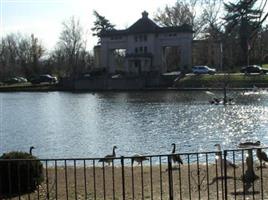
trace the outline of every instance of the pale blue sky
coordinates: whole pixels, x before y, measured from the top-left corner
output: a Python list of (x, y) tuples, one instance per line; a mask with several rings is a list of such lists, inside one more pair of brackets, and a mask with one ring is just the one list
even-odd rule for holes
[(20, 32), (26, 34), (34, 33), (48, 49), (52, 49), (57, 40), (62, 27), (61, 23), (72, 16), (74, 16), (79, 19), (87, 35), (89, 49), (97, 42), (97, 39), (92, 37), (92, 34), (90, 30), (93, 24), (95, 18), (92, 14), (93, 10), (96, 10), (108, 19), (114, 24), (116, 24), (116, 28), (124, 28), (129, 26), (141, 17), (141, 12), (145, 10), (149, 11), (149, 17), (153, 17), (153, 13), (159, 8), (163, 8), (167, 4), (174, 4), (176, 0), (118, 0), (49, 0), (0, 0), (1, 12), (1, 18), (0, 35), (4, 35), (11, 32)]

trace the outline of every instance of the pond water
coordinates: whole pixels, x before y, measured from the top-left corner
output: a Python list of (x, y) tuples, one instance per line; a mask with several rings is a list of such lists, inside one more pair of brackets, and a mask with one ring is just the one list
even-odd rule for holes
[(148, 154), (165, 154), (171, 152), (171, 143), (176, 143), (178, 152), (189, 152), (214, 150), (214, 143), (220, 143), (225, 148), (235, 148), (240, 141), (248, 139), (259, 140), (264, 144), (268, 144), (268, 92), (228, 92), (229, 97), (235, 98), (235, 105), (211, 105), (207, 102), (214, 97), (220, 97), (223, 93), (203, 91), (197, 92), (165, 91), (151, 92), (110, 92), (90, 93), (46, 92), (27, 93), (23, 92), (15, 93), (0, 93), (0, 154), (9, 151), (28, 151), (30, 146), (35, 145), (34, 154), (42, 158), (94, 157), (100, 157), (112, 152), (112, 145), (117, 145), (117, 155), (131, 156), (135, 153)]

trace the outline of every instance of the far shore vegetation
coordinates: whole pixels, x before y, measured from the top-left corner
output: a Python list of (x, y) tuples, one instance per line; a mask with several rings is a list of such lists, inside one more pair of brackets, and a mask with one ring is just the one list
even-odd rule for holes
[(268, 76), (265, 74), (262, 75), (258, 74), (250, 75), (246, 75), (239, 73), (234, 73), (232, 74), (226, 74), (204, 75), (192, 75), (186, 76), (182, 78), (174, 83), (174, 86), (180, 88), (223, 88), (223, 83), (226, 82), (227, 86), (227, 88), (245, 88), (245, 89), (249, 88), (253, 88), (254, 86), (262, 88), (263, 87), (268, 87)]
[[(267, 19), (268, 15), (267, 10), (267, 1), (255, 0), (249, 1), (245, 0), (225, 2), (220, 0), (206, 0), (195, 1), (191, 0), (181, 1), (177, 0), (173, 5), (168, 5), (155, 11), (153, 18), (156, 23), (161, 26), (180, 26), (184, 24), (188, 24), (192, 26), (194, 31), (193, 40), (204, 41), (208, 44), (212, 44), (219, 43), (221, 47), (221, 67), (216, 71), (232, 71), (234, 66), (238, 66), (238, 69), (245, 65), (252, 64), (262, 65), (268, 62), (268, 30)], [(41, 74), (50, 74), (57, 77), (69, 77), (73, 80), (91, 72), (96, 68), (93, 53), (93, 49), (89, 49), (87, 42), (88, 35), (83, 31), (89, 28), (93, 31), (93, 36), (100, 37), (101, 31), (117, 29), (117, 27), (104, 16), (96, 11), (92, 12), (95, 19), (94, 24), (88, 24), (88, 27), (82, 27), (78, 19), (71, 17), (62, 23), (62, 29), (54, 49), (48, 50), (42, 43), (40, 38), (35, 34), (27, 35), (20, 33), (12, 33), (2, 36), (0, 43), (0, 83), (16, 76), (24, 77), (30, 79)], [(245, 78), (236, 76), (235, 81), (241, 83), (244, 87), (243, 81), (254, 81), (266, 83), (266, 78), (259, 76), (260, 80), (256, 81), (257, 77)], [(197, 65), (207, 65), (214, 68), (213, 60), (206, 57), (200, 59), (194, 59)], [(185, 66), (176, 66), (174, 70), (179, 71), (185, 68)], [(187, 85), (191, 78), (183, 80), (183, 84)], [(212, 52), (212, 45), (208, 45), (207, 52)], [(212, 77), (201, 80), (213, 82)], [(187, 66), (190, 71), (192, 66)]]
[[(251, 89), (255, 87), (260, 88), (268, 88), (268, 74), (255, 74), (247, 75), (240, 73), (221, 73), (219, 74), (211, 75), (205, 74), (201, 75), (189, 74), (179, 79), (174, 81), (172, 87), (160, 88), (159, 89), (191, 89), (199, 88), (200, 89), (222, 89), (225, 82), (227, 89)], [(32, 84), (28, 82), (26, 83), (21, 83), (9, 85), (6, 84), (0, 85), (0, 92), (31, 91), (63, 91), (67, 89), (58, 84), (48, 84), (50, 83)], [(148, 90), (153, 89), (158, 89), (156, 88), (147, 88)]]

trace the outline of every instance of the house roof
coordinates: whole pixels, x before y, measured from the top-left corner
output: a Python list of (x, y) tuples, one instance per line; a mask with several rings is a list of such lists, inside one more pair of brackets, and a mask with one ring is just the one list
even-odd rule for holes
[(165, 27), (160, 27), (148, 17), (148, 14), (145, 10), (142, 14), (142, 18), (141, 18), (128, 28), (124, 30), (119, 30), (113, 29), (115, 30), (109, 30), (101, 32), (101, 36), (103, 37), (112, 36), (119, 36), (135, 34), (150, 33), (161, 33), (180, 32), (186, 32), (191, 33), (193, 32), (192, 27), (192, 26), (185, 24), (181, 26)]
[(142, 14), (142, 18), (141, 18), (137, 21), (131, 26), (127, 29), (128, 32), (133, 33), (144, 33), (153, 32), (157, 31), (160, 27), (150, 19), (148, 18), (148, 14), (145, 10)]

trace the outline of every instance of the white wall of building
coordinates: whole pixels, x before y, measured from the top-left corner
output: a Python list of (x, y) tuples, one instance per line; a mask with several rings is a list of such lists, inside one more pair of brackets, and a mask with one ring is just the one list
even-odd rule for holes
[[(180, 62), (181, 67), (186, 67), (190, 68), (192, 64), (192, 33), (163, 33), (159, 34), (155, 33), (145, 34), (126, 35), (124, 36), (112, 37), (105, 37), (101, 38), (100, 63), (101, 67), (107, 69), (109, 73), (114, 73), (116, 68), (115, 63), (113, 59), (112, 52), (115, 49), (126, 49), (126, 54), (140, 54), (144, 53), (146, 47), (146, 53), (152, 53), (152, 65), (147, 63), (145, 67), (144, 65), (149, 58), (144, 58), (142, 61), (142, 71), (158, 71), (163, 73), (167, 71), (166, 67), (163, 61), (163, 48), (169, 46), (178, 46), (181, 51), (181, 64)], [(125, 72), (131, 72), (138, 70), (133, 70), (133, 66), (129, 66), (135, 58), (128, 58), (127, 56), (125, 64)], [(146, 39), (140, 39), (140, 37), (146, 37)], [(134, 38), (138, 38), (137, 40)], [(136, 58), (139, 59), (139, 57)]]

